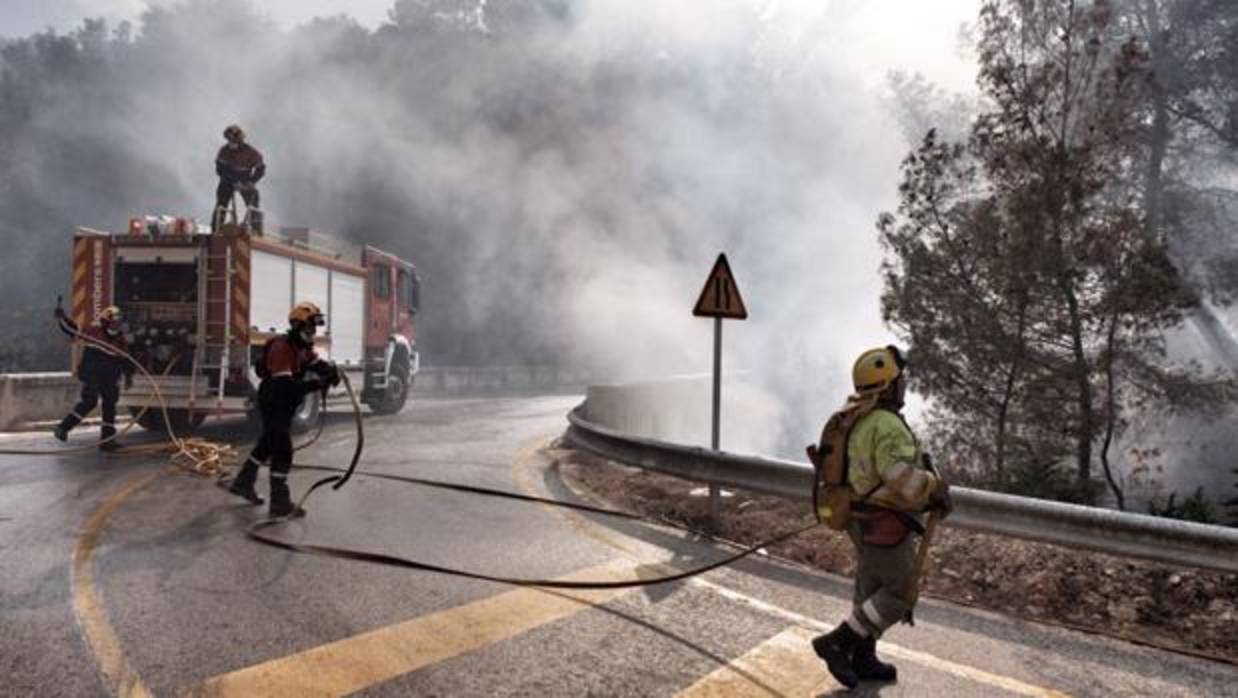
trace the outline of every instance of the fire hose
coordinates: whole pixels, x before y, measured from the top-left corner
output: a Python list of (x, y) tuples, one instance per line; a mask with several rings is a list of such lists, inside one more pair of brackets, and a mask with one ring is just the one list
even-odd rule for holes
[[(818, 526), (816, 522), (806, 526), (785, 532), (712, 563), (679, 573), (653, 578), (622, 581), (571, 581), (509, 577), (432, 564), (394, 555), (344, 547), (290, 542), (271, 535), (265, 530), (288, 521), (290, 517), (275, 517), (257, 521), (247, 529), (247, 537), (264, 545), (296, 553), (356, 561), (512, 585), (564, 589), (608, 589), (647, 586), (677, 581), (705, 573), (741, 560), (767, 547), (784, 541)], [(341, 372), (340, 377), (351, 404), (355, 426), (356, 442), (347, 468), (321, 465), (293, 465), (294, 469), (334, 473), (314, 482), (299, 500), (296, 508), (300, 509), (315, 492), (329, 484), (335, 492), (344, 487), (355, 475), (473, 494), (535, 503), (643, 522), (645, 517), (628, 512), (480, 487), (384, 473), (375, 473), (357, 470), (365, 443), (365, 432), (360, 406), (347, 375)], [(684, 531), (695, 532), (690, 528), (671, 522), (662, 522)]]
[[(683, 580), (735, 563), (765, 548), (775, 545), (819, 526), (819, 522), (786, 531), (706, 565), (664, 576), (621, 581), (575, 581), (510, 577), (432, 564), (389, 554), (343, 547), (289, 542), (270, 535), (265, 529), (287, 522), (290, 517), (270, 517), (256, 522), (247, 529), (246, 536), (262, 544), (295, 553), (336, 558), (520, 586), (566, 589), (610, 589), (649, 586)], [(348, 466), (302, 465), (293, 468), (333, 473), (314, 482), (297, 502), (300, 509), (315, 492), (328, 485), (337, 492), (350, 481), (354, 474), (408, 484), (534, 503), (636, 521), (646, 521), (645, 517), (629, 512), (485, 488), (392, 474), (357, 471), (366, 439), (360, 406), (348, 376), (341, 372), (339, 376), (350, 401), (355, 424), (356, 442)], [(61, 321), (62, 329), (90, 346), (131, 363), (150, 384), (163, 416), (168, 436), (168, 442), (123, 448), (118, 453), (130, 454), (172, 449), (171, 460), (180, 467), (197, 475), (221, 475), (225, 470), (222, 457), (233, 452), (233, 447), (200, 439), (182, 438), (174, 432), (167, 403), (154, 376), (130, 354), (91, 338)], [(43, 451), (0, 449), (2, 455), (55, 455), (83, 450), (83, 446)], [(322, 409), (315, 436), (295, 449), (301, 450), (315, 443), (324, 431), (326, 410)], [(662, 521), (665, 525), (690, 533), (700, 533), (676, 522)], [(170, 362), (165, 376), (175, 362)], [(136, 419), (124, 429), (131, 428)]]
[[(201, 475), (218, 475), (226, 467), (223, 462), (224, 457), (232, 454), (233, 447), (198, 438), (183, 438), (177, 435), (173, 427), (167, 403), (161, 391), (159, 381), (138, 361), (129, 353), (95, 339), (81, 332), (62, 317), (57, 317), (61, 330), (87, 345), (110, 356), (122, 359), (133, 366), (151, 386), (153, 394), (161, 410), (168, 437), (167, 442), (119, 448), (116, 452), (121, 455), (130, 455), (171, 450), (170, 459), (174, 465), (193, 473)], [(54, 449), (0, 449), (0, 455), (54, 456), (94, 449), (100, 444), (107, 443), (127, 433), (151, 407), (146, 404), (123, 429), (92, 445)], [(160, 377), (166, 377), (175, 363), (175, 359), (170, 361)]]
[[(818, 526), (818, 522), (779, 534), (712, 563), (674, 574), (651, 578), (619, 581), (570, 581), (547, 579), (509, 577), (432, 564), (394, 555), (344, 547), (290, 542), (271, 535), (265, 530), (287, 521), (288, 517), (261, 519), (246, 530), (249, 538), (265, 545), (290, 552), (356, 561), (513, 585), (562, 589), (610, 589), (647, 586), (672, 582), (695, 576), (732, 564), (765, 548), (782, 542)], [(502, 498), (604, 515), (634, 521), (646, 521), (645, 517), (628, 512), (486, 488), (392, 474), (357, 471), (364, 444), (364, 427), (360, 407), (347, 376), (340, 374), (351, 403), (355, 423), (356, 443), (348, 468), (319, 465), (293, 465), (294, 469), (334, 473), (313, 483), (298, 502), (297, 508), (301, 508), (314, 492), (327, 485), (338, 492), (354, 475), (491, 497)], [(666, 525), (688, 532), (697, 533), (692, 529), (673, 522), (663, 521)]]

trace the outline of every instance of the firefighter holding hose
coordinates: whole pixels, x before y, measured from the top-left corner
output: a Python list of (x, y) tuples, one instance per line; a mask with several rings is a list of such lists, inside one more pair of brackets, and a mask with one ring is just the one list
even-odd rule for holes
[(847, 530), (856, 550), (857, 564), (852, 612), (837, 628), (812, 640), (813, 649), (826, 663), (832, 676), (851, 689), (861, 680), (894, 681), (898, 675), (895, 667), (876, 658), (876, 641), (885, 631), (903, 619), (909, 621), (918, 595), (923, 556), (935, 525), (923, 526), (924, 513), (930, 511), (934, 517), (944, 517), (952, 510), (948, 484), (938, 475), (901, 414), (907, 386), (906, 361), (898, 347), (888, 346), (865, 351), (853, 365), (854, 400), (873, 401), (873, 408), (857, 421), (846, 436), (846, 473), (851, 492), (851, 521)]
[(289, 330), (267, 341), (254, 369), (261, 379), (257, 400), (262, 423), (261, 437), (235, 478), (220, 483), (230, 492), (256, 505), (262, 504), (263, 500), (254, 489), (258, 468), (270, 461), (270, 499), (269, 512), (272, 517), (300, 517), (306, 512), (292, 502), (287, 481), (292, 462), (293, 448), (291, 437), (292, 420), (303, 399), (315, 392), (325, 392), (340, 382), (339, 370), (335, 364), (318, 356), (314, 350), (314, 338), (318, 327), (326, 325), (322, 311), (314, 303), (302, 302), (293, 307), (289, 314)]
[(60, 441), (67, 441), (68, 433), (83, 420), (101, 402), (102, 423), (99, 448), (107, 452), (118, 448), (115, 438), (116, 407), (120, 394), (120, 382), (123, 378), (126, 389), (132, 386), (133, 367), (124, 356), (129, 349), (121, 324), (121, 310), (115, 306), (109, 306), (100, 311), (98, 322), (81, 330), (59, 305), (53, 312), (60, 329), (72, 338), (87, 340), (76, 373), (82, 384), (80, 400), (70, 413), (53, 429), (53, 435)]

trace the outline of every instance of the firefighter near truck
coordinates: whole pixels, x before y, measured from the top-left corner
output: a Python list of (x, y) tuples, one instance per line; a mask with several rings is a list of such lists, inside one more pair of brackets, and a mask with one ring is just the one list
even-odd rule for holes
[[(373, 247), (352, 245), (305, 228), (284, 228), (276, 235), (258, 235), (246, 225), (224, 224), (214, 233), (189, 218), (132, 218), (124, 234), (78, 228), (73, 241), (71, 320), (82, 328), (98, 325), (106, 308), (117, 307), (123, 316), (130, 354), (148, 371), (159, 390), (149, 381), (138, 381), (120, 397), (119, 407), (130, 411), (144, 428), (163, 431), (165, 406), (173, 431), (189, 431), (210, 416), (246, 414), (256, 417), (256, 398), (260, 379), (254, 368), (268, 340), (284, 331), (289, 308), (304, 300), (322, 308), (326, 324), (314, 339), (313, 350), (363, 386), (359, 399), (377, 414), (395, 414), (405, 405), (419, 367), (415, 325), (421, 286), (413, 263)], [(307, 394), (294, 416), (293, 429), (304, 430), (313, 425), (324, 406), (322, 393)], [(75, 367), (81, 350), (78, 346), (73, 359)]]

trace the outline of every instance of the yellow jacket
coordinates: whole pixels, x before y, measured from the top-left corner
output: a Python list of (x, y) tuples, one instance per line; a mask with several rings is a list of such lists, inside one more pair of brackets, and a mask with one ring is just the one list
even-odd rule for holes
[(937, 477), (922, 466), (922, 457), (917, 440), (902, 418), (889, 410), (877, 408), (860, 419), (852, 429), (847, 442), (848, 464), (848, 481), (858, 498), (868, 495), (865, 503), (916, 514), (926, 509), (932, 494), (937, 486)]

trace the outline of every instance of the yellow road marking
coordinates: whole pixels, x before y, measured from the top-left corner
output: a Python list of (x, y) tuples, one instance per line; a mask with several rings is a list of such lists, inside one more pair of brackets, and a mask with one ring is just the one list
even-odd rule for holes
[(108, 518), (127, 498), (162, 475), (163, 470), (134, 479), (120, 491), (111, 495), (96, 509), (83, 526), (74, 551), (71, 581), (74, 613), (104, 681), (111, 691), (122, 698), (146, 698), (151, 694), (127, 659), (117, 635), (112, 627), (95, 584), (93, 573), (93, 556)]
[(819, 659), (810, 651), (805, 651), (813, 635), (803, 628), (792, 627), (781, 632), (727, 665), (716, 670), (678, 694), (676, 698), (735, 698), (781, 696), (815, 696), (831, 688), (839, 687), (828, 674)]
[[(632, 589), (549, 591), (532, 588), (521, 588), (499, 595), (399, 623), (209, 679), (194, 695), (226, 697), (237, 696), (294, 697), (343, 696), (517, 635), (629, 593)], [(563, 580), (630, 580), (637, 574), (629, 561), (615, 561), (562, 576)], [(652, 576), (660, 571), (647, 569), (639, 574)]]
[[(995, 687), (1017, 694), (1037, 698), (1068, 698), (1067, 694), (946, 660), (884, 641), (879, 641), (878, 648), (881, 652), (969, 680)], [(832, 627), (819, 621), (722, 586), (697, 576), (687, 579), (688, 584), (708, 589), (725, 598), (742, 603), (800, 626), (820, 632), (828, 632)], [(639, 559), (631, 547), (618, 542), (622, 534), (612, 533), (598, 524), (576, 512), (560, 508), (548, 507), (575, 527), (596, 540)], [(532, 481), (527, 473), (520, 473), (516, 479), (527, 494), (538, 494), (527, 484)], [(514, 473), (517, 465), (527, 470), (527, 457), (513, 466)], [(816, 656), (808, 649), (804, 649), (805, 655), (816, 662)]]

